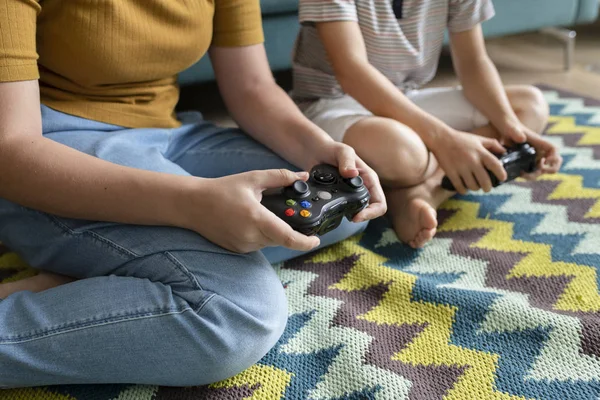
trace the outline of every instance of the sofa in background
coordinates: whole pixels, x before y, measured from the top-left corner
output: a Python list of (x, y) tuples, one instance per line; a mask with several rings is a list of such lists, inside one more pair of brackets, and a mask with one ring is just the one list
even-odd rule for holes
[[(600, 5), (598, 0), (493, 0), (496, 11), (496, 17), (482, 25), (486, 37), (492, 37), (538, 30), (548, 28), (573, 26), (592, 22), (597, 19)], [(265, 38), (265, 44), (270, 65), (273, 71), (285, 70), (291, 68), (291, 53), (294, 41), (299, 27), (297, 18), (298, 0), (261, 0)], [(210, 81), (215, 78), (207, 55), (196, 64), (179, 75), (179, 81), (182, 86)], [(569, 37), (569, 31), (550, 30), (549, 32), (565, 41), (568, 51)]]

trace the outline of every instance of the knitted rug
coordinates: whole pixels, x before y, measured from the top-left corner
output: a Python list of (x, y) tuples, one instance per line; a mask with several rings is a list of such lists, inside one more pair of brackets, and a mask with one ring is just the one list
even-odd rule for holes
[[(265, 399), (453, 399), (598, 399), (600, 395), (600, 300), (597, 269), (600, 265), (600, 102), (544, 87), (552, 115), (547, 134), (560, 148), (565, 161), (560, 174), (545, 176), (533, 183), (517, 182), (501, 186), (489, 194), (477, 193), (449, 200), (439, 211), (440, 227), (435, 240), (418, 252), (400, 244), (384, 219), (373, 221), (365, 233), (308, 257), (288, 262), (278, 268), (289, 299), (289, 324), (278, 344), (257, 364), (233, 378), (207, 387), (187, 388), (123, 385), (65, 386), (0, 391), (0, 399), (41, 400), (76, 400)], [(0, 255), (0, 277), (20, 278), (33, 273), (11, 252)]]

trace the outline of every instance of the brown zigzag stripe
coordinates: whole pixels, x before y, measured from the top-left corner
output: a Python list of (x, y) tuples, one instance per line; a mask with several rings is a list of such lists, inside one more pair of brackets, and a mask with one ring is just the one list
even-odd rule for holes
[(559, 136), (563, 138), (563, 141), (566, 146), (574, 148), (575, 147), (583, 147), (592, 149), (594, 159), (600, 159), (600, 145), (588, 145), (582, 146), (578, 145), (578, 143), (584, 135), (582, 134), (552, 134), (552, 136)]
[(592, 355), (600, 358), (600, 318), (598, 314), (578, 315), (582, 323), (581, 344), (580, 353), (587, 355)]
[(530, 305), (550, 311), (572, 278), (568, 276), (534, 277), (520, 277), (506, 278), (510, 271), (527, 254), (504, 252), (473, 247), (471, 245), (481, 239), (488, 231), (483, 229), (475, 229), (467, 231), (451, 232), (439, 232), (437, 237), (454, 239), (450, 249), (453, 254), (488, 261), (488, 266), (485, 283), (486, 287), (512, 291), (528, 294)]
[(246, 384), (242, 385), (225, 388), (209, 388), (208, 386), (187, 388), (165, 387), (160, 387), (153, 400), (196, 400), (200, 399), (205, 400), (221, 400), (225, 399), (230, 400), (241, 400), (250, 398), (261, 385), (257, 384), (251, 387)]
[(307, 257), (286, 263), (286, 268), (312, 272), (318, 274), (318, 278), (313, 281), (307, 292), (312, 295), (341, 299), (343, 303), (332, 321), (335, 325), (353, 328), (369, 334), (373, 339), (365, 356), (365, 363), (387, 369), (411, 381), (412, 385), (410, 393), (410, 398), (415, 400), (440, 399), (451, 389), (467, 367), (463, 366), (455, 366), (411, 365), (396, 360), (392, 360), (392, 356), (404, 348), (421, 333), (425, 326), (420, 324), (411, 324), (397, 325), (379, 324), (355, 317), (367, 312), (378, 304), (388, 290), (389, 283), (381, 283), (363, 290), (350, 292), (330, 288), (330, 286), (340, 281), (352, 268), (358, 259), (357, 254), (333, 262), (323, 263), (311, 263)]
[[(571, 280), (571, 276), (526, 277), (506, 278), (510, 271), (526, 254), (503, 252), (472, 247), (470, 246), (479, 240), (487, 231), (483, 229), (474, 229), (474, 230), (454, 232), (441, 232), (436, 236), (454, 239), (450, 250), (453, 254), (488, 261), (488, 268), (486, 278), (486, 287), (501, 289), (527, 294), (531, 305), (538, 308), (561, 314), (579, 318), (582, 324), (581, 343), (580, 353), (600, 357), (600, 313), (591, 313), (575, 312), (554, 309), (554, 305)], [(447, 210), (440, 210), (441, 221), (447, 218), (455, 212)]]
[(532, 201), (536, 203), (567, 206), (567, 214), (569, 221), (594, 224), (600, 224), (600, 218), (586, 218), (585, 216), (596, 202), (599, 200), (595, 199), (572, 199), (548, 200), (549, 197), (560, 183), (560, 181), (544, 181), (541, 180), (533, 182), (514, 182), (511, 184), (527, 188), (532, 189)]

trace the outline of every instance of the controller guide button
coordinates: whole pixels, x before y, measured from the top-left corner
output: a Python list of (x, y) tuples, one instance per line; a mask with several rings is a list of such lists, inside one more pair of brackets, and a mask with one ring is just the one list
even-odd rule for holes
[(307, 218), (311, 216), (312, 215), (310, 211), (306, 210), (301, 210), (300, 213), (301, 216), (305, 218)]
[(324, 191), (319, 191), (317, 194), (319, 198), (321, 198), (325, 200), (330, 200), (332, 197), (331, 193)]
[(292, 206), (296, 205), (296, 201), (292, 199), (288, 199), (287, 201), (286, 199), (286, 205), (291, 206)]
[(305, 200), (300, 202), (301, 207), (306, 208), (311, 208), (312, 206), (312, 204), (308, 201)]
[(289, 217), (293, 216), (294, 214), (295, 216), (295, 210), (291, 208), (289, 208), (285, 210), (285, 215)]

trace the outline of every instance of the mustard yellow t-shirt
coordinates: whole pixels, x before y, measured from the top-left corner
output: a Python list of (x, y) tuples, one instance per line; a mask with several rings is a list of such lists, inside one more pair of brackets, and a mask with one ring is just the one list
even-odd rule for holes
[(179, 96), (176, 75), (192, 65), (205, 55), (210, 46), (244, 46), (261, 43), (263, 37), (259, 0), (0, 0), (0, 82), (40, 79), (41, 103), (60, 111), (93, 120), (129, 127), (175, 127), (179, 125), (173, 113)]

